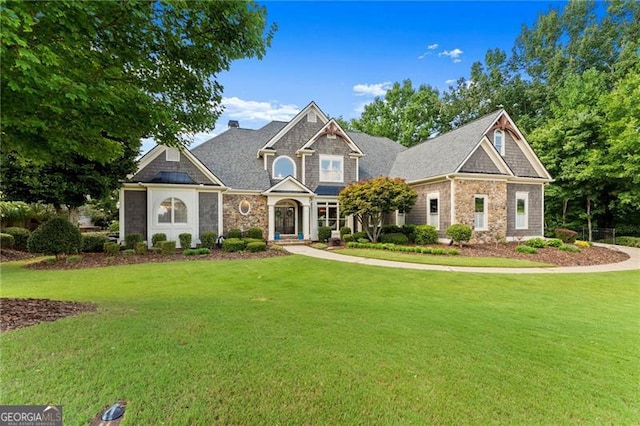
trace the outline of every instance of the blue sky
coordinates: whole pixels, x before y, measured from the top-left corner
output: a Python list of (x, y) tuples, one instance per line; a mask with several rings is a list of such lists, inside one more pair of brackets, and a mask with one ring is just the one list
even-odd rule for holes
[[(317, 2), (266, 1), (260, 3), (266, 7), (269, 21), (277, 23), (278, 27), (271, 46), (262, 60), (252, 59), (233, 62), (229, 71), (219, 74), (216, 79), (224, 86), (223, 101), (225, 111), (211, 132), (194, 135), (192, 147), (226, 130), (229, 119), (238, 120), (243, 128), (259, 128), (271, 120), (288, 120), (313, 100), (328, 116), (341, 116), (346, 119), (357, 118), (365, 105), (384, 92), (393, 82), (411, 79), (415, 87), (427, 83), (443, 92), (452, 81), (462, 77), (468, 78), (473, 61), (482, 61), (487, 50), (498, 47), (509, 52), (524, 23), (531, 27), (539, 14), (548, 12), (551, 7), (563, 9), (565, 1), (477, 1), (473, 2), (453, 1), (375, 2), (367, 1), (337, 2)], [(147, 140), (143, 146), (143, 151), (150, 149), (153, 144)]]

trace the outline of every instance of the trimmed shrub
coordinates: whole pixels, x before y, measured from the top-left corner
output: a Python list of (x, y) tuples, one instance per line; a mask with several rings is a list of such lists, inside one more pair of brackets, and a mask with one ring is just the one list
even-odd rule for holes
[(560, 228), (556, 228), (554, 232), (556, 237), (557, 238), (561, 240), (566, 244), (574, 243), (577, 237), (577, 232), (569, 229)]
[(238, 238), (228, 238), (226, 239), (225, 239), (222, 245), (222, 249), (227, 252), (238, 252), (244, 250), (245, 246), (245, 242), (242, 239)]
[(640, 247), (640, 237), (622, 236), (620, 237), (616, 237), (615, 242), (617, 245), (621, 245), (631, 247)]
[(263, 241), (255, 241), (248, 243), (246, 246), (247, 251), (252, 252), (257, 252), (266, 251), (266, 247), (267, 247), (266, 243)]
[(239, 229), (235, 228), (228, 231), (228, 238), (238, 238), (238, 239), (242, 238), (242, 231)]
[(428, 247), (424, 247), (421, 249), (421, 253), (424, 254), (432, 254), (432, 249)]
[(156, 233), (152, 235), (152, 246), (154, 247), (158, 247), (160, 242), (168, 240), (167, 239), (167, 237), (165, 233)]
[(13, 236), (14, 240), (13, 249), (21, 251), (27, 251), (28, 247), (27, 246), (28, 240), (31, 234), (31, 233), (28, 229), (19, 227), (8, 227), (3, 230), (3, 233), (8, 234)]
[(77, 253), (81, 249), (82, 239), (81, 234), (77, 227), (64, 218), (60, 217), (54, 217), (43, 224), (32, 233), (28, 240), (28, 247), (29, 251), (35, 253), (52, 254), (59, 258), (60, 255), (64, 255)]
[(15, 240), (13, 236), (10, 234), (4, 233), (0, 233), (0, 249), (9, 249), (13, 248), (15, 244)]
[(401, 233), (390, 233), (388, 234), (383, 234), (381, 238), (381, 242), (384, 243), (390, 243), (400, 245), (405, 245), (409, 243), (407, 236)]
[(103, 250), (107, 255), (111, 256), (115, 256), (119, 254), (120, 250), (120, 248), (118, 244), (114, 242), (108, 242), (103, 245)]
[(140, 242), (138, 243), (137, 243), (134, 249), (136, 254), (141, 255), (146, 255), (148, 251), (147, 243), (145, 242)]
[(367, 243), (369, 240), (369, 238), (366, 232), (362, 231), (358, 232), (357, 232), (352, 235), (354, 240), (355, 241), (357, 242), (362, 239), (366, 239)]
[(132, 234), (127, 234), (125, 237), (125, 245), (126, 249), (134, 249), (137, 243), (138, 243), (143, 241), (143, 237), (141, 234), (137, 233), (130, 233)]
[(412, 224), (405, 224), (400, 231), (408, 237), (410, 243), (415, 243), (415, 234), (417, 226)]
[(134, 249), (126, 249), (122, 251), (122, 254), (128, 256), (136, 254)]
[(201, 245), (206, 248), (210, 249), (214, 249), (216, 246), (217, 233), (216, 233), (212, 231), (205, 231), (207, 232), (203, 232), (200, 236)]
[(523, 243), (527, 246), (535, 248), (542, 248), (546, 247), (547, 244), (545, 240), (541, 238), (534, 238), (526, 241)]
[(182, 252), (186, 256), (203, 255), (207, 255), (211, 253), (211, 250), (208, 248), (202, 247), (204, 248), (191, 249), (187, 249)]
[(546, 245), (550, 247), (553, 247), (558, 248), (563, 245), (563, 244), (562, 240), (554, 238), (555, 239), (552, 239), (546, 240)]
[(582, 248), (588, 248), (592, 246), (593, 244), (590, 242), (586, 241), (582, 241), (576, 240), (574, 243), (575, 246)]
[(158, 246), (161, 250), (161, 254), (164, 255), (170, 255), (175, 254), (176, 248), (176, 241), (162, 241), (158, 243)]
[(110, 241), (107, 236), (101, 233), (84, 233), (80, 235), (82, 239), (82, 243), (81, 252), (93, 252), (95, 253), (104, 251), (104, 244)]
[(582, 251), (577, 247), (572, 245), (566, 244), (565, 244), (557, 248), (560, 250), (573, 253), (578, 253)]
[(433, 244), (437, 243), (438, 239), (438, 233), (435, 227), (431, 225), (418, 225), (415, 230), (415, 243), (423, 245), (429, 244)]
[(111, 233), (118, 233), (119, 231), (120, 225), (119, 221), (115, 220), (108, 226), (107, 231)]
[(184, 249), (189, 249), (191, 246), (192, 239), (192, 235), (189, 233), (180, 233), (178, 237), (180, 242), (181, 248)]
[(262, 239), (252, 238), (244, 238), (241, 240), (243, 240), (245, 244), (245, 248), (249, 243), (256, 242), (263, 242), (263, 240)]
[(344, 243), (345, 241), (345, 243), (354, 241), (354, 239), (353, 235), (347, 234), (346, 234), (341, 237), (341, 238)]
[(472, 229), (468, 225), (460, 224), (453, 224), (447, 228), (446, 235), (452, 239), (456, 243), (460, 245), (464, 242), (468, 242), (471, 238), (472, 233)]
[(447, 255), (460, 255), (460, 251), (457, 249), (453, 248), (448, 250)]
[(263, 234), (263, 230), (257, 227), (253, 227), (248, 230), (247, 234), (247, 238), (256, 239), (261, 241), (264, 240)]
[(382, 235), (387, 234), (397, 233), (401, 233), (402, 231), (400, 227), (396, 225), (384, 225), (383, 227), (382, 225), (381, 233)]
[(343, 227), (341, 228), (340, 229), (340, 233), (341, 239), (344, 239), (344, 236), (347, 235), (351, 235), (352, 233), (352, 231), (350, 227)]
[(318, 228), (318, 240), (321, 242), (327, 242), (331, 236), (332, 229), (326, 226), (322, 226)]
[(535, 247), (524, 245), (518, 245), (515, 250), (516, 250), (516, 252), (528, 254), (536, 254), (539, 252), (538, 251)]
[(161, 251), (160, 247), (152, 247), (148, 249), (151, 254), (161, 254), (162, 250)]

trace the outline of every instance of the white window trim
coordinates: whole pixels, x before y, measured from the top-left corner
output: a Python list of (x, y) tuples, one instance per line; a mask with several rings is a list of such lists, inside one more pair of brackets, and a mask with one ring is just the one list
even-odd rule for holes
[[(238, 205), (238, 210), (241, 215), (246, 216), (251, 212), (251, 204), (248, 200), (244, 199), (240, 201), (240, 202)], [(247, 211), (245, 212), (243, 212), (242, 207), (242, 205), (245, 201), (249, 206)]]
[[(344, 182), (344, 157), (336, 155), (320, 155), (319, 160), (319, 182)], [(340, 171), (340, 175), (339, 179), (333, 179), (329, 180), (327, 179), (323, 179), (323, 175), (322, 164), (323, 160), (328, 160), (330, 161), (339, 160), (341, 165)]]
[[(189, 207), (185, 201), (178, 197), (173, 196), (169, 196), (161, 200), (157, 205), (155, 212), (155, 225), (160, 227), (165, 226), (172, 226), (176, 225), (180, 226), (189, 225)], [(160, 222), (159, 218), (158, 211), (163, 202), (167, 200), (171, 200), (171, 209), (170, 222)], [(175, 222), (175, 205), (176, 201), (179, 201), (185, 206), (187, 214), (186, 217), (186, 222)]]
[[(515, 229), (528, 229), (528, 217), (529, 213), (528, 202), (528, 192), (516, 192), (515, 201)], [(525, 203), (524, 216), (524, 226), (518, 226), (518, 200), (523, 199)]]
[[(487, 231), (488, 229), (489, 218), (488, 197), (486, 194), (475, 194), (473, 199), (474, 217), (474, 230), (479, 231)], [(484, 209), (483, 214), (484, 223), (480, 226), (476, 226), (475, 221), (475, 213), (476, 215), (475, 206), (475, 202), (476, 198), (483, 198), (484, 200), (483, 205)]]
[(272, 178), (277, 180), (281, 180), (287, 177), (288, 176), (282, 176), (280, 177), (276, 176), (275, 170), (275, 166), (278, 161), (280, 160), (284, 160), (286, 159), (290, 161), (293, 166), (293, 173), (292, 177), (296, 178), (297, 175), (296, 164), (294, 160), (288, 156), (284, 155), (282, 155), (275, 158), (274, 159), (272, 165)]
[[(441, 208), (439, 191), (435, 192), (427, 193), (427, 224), (434, 226), (436, 230), (440, 230), (440, 214)], [(437, 200), (437, 205), (438, 209), (437, 214), (437, 223), (432, 225), (431, 220), (430, 201), (434, 199)]]
[(499, 151), (502, 156), (506, 155), (505, 154), (506, 136), (506, 135), (504, 131), (499, 129), (496, 129), (495, 131), (494, 129), (493, 144), (495, 148), (495, 143), (496, 135), (500, 133), (502, 141)]

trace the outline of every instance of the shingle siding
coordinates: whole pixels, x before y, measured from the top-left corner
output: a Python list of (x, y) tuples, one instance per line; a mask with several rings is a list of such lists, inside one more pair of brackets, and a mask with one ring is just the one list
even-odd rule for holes
[(125, 236), (134, 233), (138, 233), (142, 235), (145, 240), (147, 237), (147, 191), (138, 191), (124, 190), (124, 215), (125, 219), (124, 228), (124, 232)]
[[(307, 187), (314, 189), (320, 184), (340, 184), (347, 185), (356, 181), (356, 159), (348, 157), (351, 150), (347, 144), (342, 138), (338, 137), (334, 139), (328, 139), (325, 135), (316, 141), (312, 146), (316, 153), (306, 157), (305, 163), (306, 167), (306, 179), (305, 183)], [(331, 155), (342, 156), (343, 160), (343, 183), (331, 182), (320, 182), (320, 155)]]
[(199, 235), (207, 231), (211, 231), (218, 232), (218, 192), (199, 192)]
[(181, 153), (179, 162), (167, 161), (164, 152), (160, 154), (145, 167), (129, 180), (133, 182), (149, 182), (160, 172), (180, 172), (187, 173), (195, 183), (212, 184), (211, 180), (206, 177), (194, 164)]
[[(543, 236), (543, 220), (542, 216), (543, 200), (543, 185), (535, 184), (507, 184), (507, 237), (520, 236)], [(528, 193), (528, 229), (516, 229), (516, 192), (524, 192)]]
[(304, 117), (276, 142), (273, 147), (276, 151), (276, 155), (269, 155), (267, 162), (267, 170), (271, 176), (273, 162), (278, 156), (285, 155), (292, 159), (296, 165), (296, 179), (301, 180), (302, 176), (302, 159), (295, 154), (312, 136), (318, 132), (323, 125), (320, 121), (313, 123), (308, 123)]
[(505, 133), (505, 152), (504, 159), (516, 176), (527, 177), (542, 177), (536, 171), (515, 141), (511, 132), (507, 131)]
[(463, 166), (460, 171), (463, 172), (476, 173), (499, 174), (500, 170), (496, 166), (489, 156), (482, 147), (478, 147), (476, 150), (466, 162)]
[(451, 216), (451, 181), (440, 181), (442, 182), (412, 186), (418, 194), (415, 204), (410, 213), (406, 214), (405, 223), (409, 224), (420, 225), (427, 224), (427, 198), (428, 194), (435, 192), (439, 192), (439, 220), (440, 224), (438, 233), (440, 238), (445, 238), (446, 234), (446, 230), (451, 224), (450, 218)]

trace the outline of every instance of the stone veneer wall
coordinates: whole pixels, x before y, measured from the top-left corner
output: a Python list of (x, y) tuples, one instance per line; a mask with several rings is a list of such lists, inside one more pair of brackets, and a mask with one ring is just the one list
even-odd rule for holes
[(471, 180), (465, 180), (455, 179), (455, 223), (461, 223), (473, 227), (474, 222), (475, 204), (475, 195), (486, 195), (488, 206), (488, 231), (473, 231), (471, 243), (482, 243), (505, 239), (507, 230), (507, 182), (495, 181)]
[[(260, 195), (247, 195), (237, 194), (235, 195), (223, 194), (223, 225), (224, 235), (228, 234), (230, 229), (238, 229), (245, 231), (253, 227), (258, 227), (262, 229), (265, 237), (267, 236), (268, 228), (268, 216), (267, 197)], [(241, 214), (239, 208), (240, 202), (244, 200), (248, 200), (251, 206), (250, 212), (246, 215)]]

